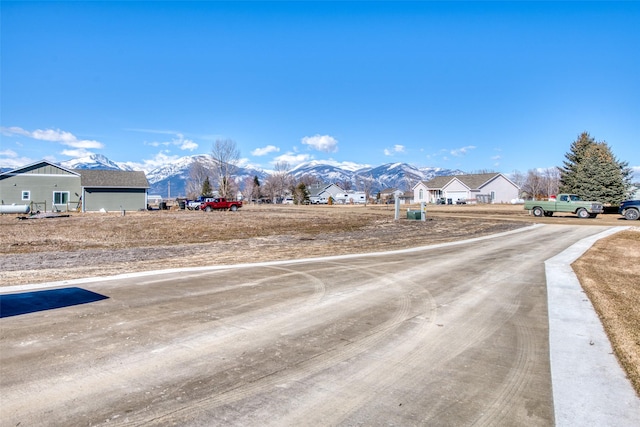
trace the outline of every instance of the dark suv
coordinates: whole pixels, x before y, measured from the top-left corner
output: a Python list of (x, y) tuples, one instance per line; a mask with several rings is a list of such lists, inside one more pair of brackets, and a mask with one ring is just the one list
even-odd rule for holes
[(640, 200), (628, 200), (621, 202), (618, 212), (622, 215), (628, 220), (638, 220), (640, 216)]

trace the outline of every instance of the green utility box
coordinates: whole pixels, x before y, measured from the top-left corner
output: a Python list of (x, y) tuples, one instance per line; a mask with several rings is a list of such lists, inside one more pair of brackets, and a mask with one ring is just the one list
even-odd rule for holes
[(420, 220), (422, 219), (421, 212), (420, 210), (408, 210), (407, 213), (407, 219), (414, 220)]

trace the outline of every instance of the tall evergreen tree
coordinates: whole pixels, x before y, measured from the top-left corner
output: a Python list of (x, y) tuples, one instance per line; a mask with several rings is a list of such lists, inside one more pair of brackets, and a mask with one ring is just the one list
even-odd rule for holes
[(585, 155), (577, 169), (577, 176), (579, 180), (577, 184), (577, 194), (587, 200), (597, 200), (604, 203), (617, 204), (627, 196), (627, 191), (629, 187), (629, 174), (627, 164), (617, 160), (606, 143), (597, 143), (588, 148), (585, 152)]
[(604, 142), (596, 142), (588, 133), (584, 132), (579, 137), (571, 146), (571, 151), (566, 154), (566, 160), (560, 170), (560, 192), (577, 194), (587, 200), (596, 200), (605, 203), (617, 204), (628, 196), (631, 178), (631, 170), (626, 162), (622, 162), (615, 158), (609, 146)]
[(303, 204), (308, 204), (310, 195), (308, 190), (306, 186), (303, 182), (300, 182), (295, 188), (293, 193), (294, 199), (294, 203), (298, 205)]
[(205, 197), (211, 197), (213, 194), (213, 190), (208, 176), (207, 176), (204, 181), (202, 187), (201, 195)]
[(559, 168), (560, 172), (560, 185), (559, 192), (564, 193), (578, 193), (576, 189), (579, 184), (579, 181), (577, 176), (578, 168), (581, 163), (588, 148), (596, 143), (595, 139), (590, 136), (588, 132), (584, 132), (578, 136), (578, 139), (571, 144), (569, 152), (565, 154), (564, 166)]
[(261, 195), (261, 185), (259, 179), (257, 175), (255, 175), (253, 179), (253, 186), (251, 196), (251, 198), (256, 200), (260, 199)]

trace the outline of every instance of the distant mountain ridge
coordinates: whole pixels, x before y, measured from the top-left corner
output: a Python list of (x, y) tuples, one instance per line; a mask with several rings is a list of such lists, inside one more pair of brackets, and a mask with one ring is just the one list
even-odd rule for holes
[(90, 154), (92, 155), (73, 159), (60, 163), (60, 165), (68, 169), (99, 169), (133, 171), (134, 169), (125, 164), (112, 161), (103, 155), (97, 154)]
[[(291, 175), (298, 180), (303, 176), (311, 176), (322, 182), (331, 183), (350, 183), (352, 189), (358, 189), (363, 177), (373, 181), (372, 192), (377, 192), (387, 188), (396, 188), (406, 191), (421, 180), (429, 180), (437, 176), (448, 176), (466, 173), (460, 170), (456, 170), (427, 167), (420, 168), (404, 163), (390, 163), (373, 167), (358, 168), (354, 166), (341, 167), (330, 161), (313, 161), (300, 164), (290, 170)], [(189, 172), (193, 162), (212, 163), (209, 155), (194, 155), (183, 157), (147, 172), (146, 175), (150, 185), (149, 194), (157, 194), (168, 198), (186, 196), (186, 185), (189, 178)], [(102, 169), (132, 171), (131, 167), (124, 163), (114, 162), (102, 155), (94, 154), (87, 157), (74, 159), (60, 163), (61, 166), (71, 169)], [(271, 173), (263, 170), (239, 167), (235, 176), (236, 182), (242, 182), (255, 176), (263, 183)]]

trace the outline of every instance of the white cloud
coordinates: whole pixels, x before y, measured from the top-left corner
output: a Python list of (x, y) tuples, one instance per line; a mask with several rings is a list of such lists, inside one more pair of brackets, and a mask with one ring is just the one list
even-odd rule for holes
[(16, 135), (27, 136), (31, 136), (30, 132), (27, 131), (19, 127), (1, 127), (0, 130), (1, 131), (3, 135), (10, 136)]
[(297, 154), (289, 152), (274, 158), (272, 163), (285, 162), (289, 163), (292, 166), (294, 166), (304, 162), (309, 161), (312, 157), (307, 154)]
[(391, 156), (397, 153), (404, 153), (406, 148), (402, 145), (397, 144), (390, 148), (385, 148), (384, 151), (384, 155), (387, 156)]
[(72, 142), (78, 140), (75, 136), (69, 132), (64, 131), (51, 129), (47, 129), (43, 130), (38, 129), (33, 131), (30, 136), (35, 139), (47, 141), (58, 142)]
[(198, 144), (193, 141), (189, 139), (183, 139), (180, 141), (180, 145), (179, 145), (181, 150), (186, 150), (193, 151), (198, 148)]
[(280, 150), (279, 148), (272, 145), (267, 145), (266, 147), (254, 149), (251, 153), (254, 156), (263, 156), (273, 152), (279, 152)]
[(456, 149), (452, 149), (450, 152), (451, 155), (456, 157), (460, 157), (466, 155), (468, 151), (472, 150), (476, 148), (475, 146), (469, 145), (471, 146), (467, 146)]
[(640, 181), (640, 166), (632, 166), (631, 168), (633, 172), (632, 173), (635, 178), (635, 182)]
[(168, 147), (172, 145), (177, 147), (182, 150), (194, 151), (200, 146), (191, 139), (185, 138), (183, 134), (179, 133), (172, 133), (168, 131), (155, 131), (155, 133), (162, 134), (170, 134), (174, 136), (171, 141), (153, 141), (149, 142), (145, 141), (144, 144), (149, 146), (156, 147), (165, 146), (163, 147)]
[(161, 151), (156, 154), (150, 159), (145, 159), (141, 162), (125, 162), (125, 164), (131, 167), (135, 170), (141, 170), (147, 173), (159, 167), (167, 164), (177, 160), (180, 157), (176, 155), (167, 155), (168, 151)]
[(1, 150), (0, 152), (0, 156), (7, 157), (17, 157), (18, 155), (15, 151), (11, 150), (7, 149), (9, 150)]
[(338, 146), (337, 148), (338, 141), (334, 138), (328, 135), (322, 135), (316, 134), (315, 136), (309, 137), (306, 136), (301, 139), (301, 143), (309, 146), (319, 151), (326, 152), (338, 152)]
[(12, 150), (9, 149), (5, 150), (0, 150), (0, 168), (15, 169), (34, 162), (32, 159), (25, 157), (19, 157), (18, 153)]
[[(58, 129), (37, 129), (31, 132), (19, 127), (10, 127), (6, 128), (2, 127), (2, 133), (9, 136), (16, 135), (25, 136), (37, 140), (53, 142), (57, 142), (70, 147), (81, 150), (94, 149), (100, 149), (104, 148), (104, 144), (98, 141), (92, 140), (82, 140), (77, 138), (76, 136), (69, 132)], [(72, 152), (75, 150), (65, 150), (64, 151)]]
[(156, 141), (148, 142), (146, 141), (142, 144), (154, 147), (167, 146), (169, 145), (169, 142), (162, 142)]
[(65, 142), (65, 146), (66, 145), (76, 148), (83, 149), (100, 149), (104, 148), (104, 144), (98, 141), (92, 140), (81, 140), (77, 141), (73, 141)]
[(169, 130), (146, 129), (140, 128), (127, 128), (124, 130), (128, 131), (146, 133), (160, 134), (169, 135), (175, 135), (179, 133), (175, 131)]
[(87, 157), (94, 153), (83, 148), (78, 148), (76, 149), (65, 149), (60, 152), (62, 155), (74, 158), (78, 158)]

